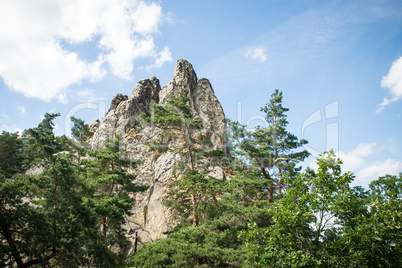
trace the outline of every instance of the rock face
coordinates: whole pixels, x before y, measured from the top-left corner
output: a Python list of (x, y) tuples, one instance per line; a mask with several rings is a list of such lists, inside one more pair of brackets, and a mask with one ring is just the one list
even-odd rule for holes
[(96, 120), (92, 120), (94, 121), (90, 123), (92, 124), (89, 124), (89, 130), (93, 133), (95, 133), (99, 127), (100, 123), (99, 119), (94, 119)]
[[(226, 153), (226, 129), (224, 112), (208, 80), (204, 78), (198, 80), (191, 64), (185, 60), (178, 60), (175, 66), (173, 77), (162, 89), (156, 77), (139, 81), (134, 88), (130, 96), (118, 94), (113, 97), (108, 111), (101, 122), (94, 122), (90, 128), (96, 132), (90, 141), (92, 148), (101, 148), (105, 138), (120, 134), (125, 148), (121, 148), (122, 156), (131, 159), (143, 159), (144, 163), (139, 168), (128, 171), (137, 174), (136, 183), (143, 185), (149, 185), (149, 190), (135, 195), (136, 203), (132, 211), (133, 215), (127, 218), (126, 229), (134, 243), (135, 235), (138, 235), (139, 246), (154, 240), (159, 237), (164, 237), (163, 233), (172, 229), (174, 224), (169, 221), (170, 212), (161, 202), (167, 190), (168, 184), (178, 177), (171, 172), (180, 155), (169, 150), (162, 152), (150, 151), (148, 145), (152, 140), (159, 141), (161, 130), (150, 125), (141, 125), (137, 119), (141, 111), (150, 114), (149, 104), (153, 101), (160, 104), (165, 105), (170, 94), (175, 94), (183, 88), (189, 89), (190, 104), (194, 117), (203, 121), (204, 129), (200, 130), (198, 135), (204, 135), (210, 142), (209, 150), (222, 150)], [(223, 171), (218, 165), (206, 171), (217, 178), (224, 179), (225, 175)], [(180, 138), (167, 141), (171, 144), (180, 143)]]

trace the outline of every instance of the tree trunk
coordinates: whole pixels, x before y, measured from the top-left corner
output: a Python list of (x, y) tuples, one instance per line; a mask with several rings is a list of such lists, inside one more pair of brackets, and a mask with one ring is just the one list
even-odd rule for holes
[[(52, 247), (52, 254), (56, 256), (57, 250), (56, 246), (55, 241), (59, 240), (57, 238), (57, 221), (56, 216), (55, 214), (53, 218), (52, 221), (53, 237), (54, 241)], [(54, 188), (53, 199), (54, 197), (54, 203), (53, 208), (54, 212), (56, 215), (57, 203), (57, 199), (58, 181), (58, 177), (56, 172), (55, 176), (56, 180)]]
[[(104, 217), (102, 220), (102, 233), (105, 239), (106, 242), (107, 234), (107, 217)], [(114, 180), (113, 179), (110, 183), (111, 185), (109, 189), (109, 195), (113, 194), (114, 188), (116, 184)], [(112, 168), (113, 170), (113, 165)]]
[(280, 196), (282, 193), (283, 184), (282, 173), (281, 169), (278, 166), (279, 180), (277, 191), (277, 195)]
[(135, 235), (134, 249), (134, 253), (138, 252), (137, 251), (138, 237), (138, 232), (136, 232)]
[(194, 194), (192, 194), (192, 198), (193, 212), (193, 223), (195, 227), (199, 226), (199, 221), (198, 216), (196, 210), (196, 199)]
[(103, 221), (102, 224), (102, 233), (105, 239), (106, 242), (107, 232), (107, 217), (104, 217), (102, 221)]
[[(269, 203), (273, 203), (273, 190), (271, 184), (268, 188), (268, 194), (267, 192), (268, 197), (268, 201)], [(260, 168), (265, 178), (271, 182), (271, 183), (273, 182), (271, 177), (270, 177), (269, 173), (266, 172), (264, 167), (261, 166)]]
[[(189, 130), (188, 129), (185, 133), (185, 137), (187, 149), (188, 149), (190, 165), (191, 170), (194, 171), (195, 167), (194, 168), (194, 163), (193, 159), (192, 150), (190, 142), (189, 134)], [(192, 194), (191, 199), (192, 197), (193, 213), (193, 223), (195, 227), (199, 226), (199, 221), (198, 216), (196, 210), (196, 205), (197, 203), (196, 198), (194, 194)]]
[(190, 167), (193, 172), (194, 168), (195, 170), (193, 157), (192, 150), (190, 142), (190, 137), (189, 137), (190, 135), (188, 131), (189, 131), (188, 129), (185, 133), (185, 138), (186, 144), (188, 151), (189, 155)]
[(268, 189), (268, 203), (273, 203), (273, 191), (272, 186), (269, 186)]
[(24, 264), (21, 257), (14, 240), (9, 229), (6, 225), (2, 223), (2, 230), (3, 234), (7, 241), (11, 249), (11, 253), (18, 267), (24, 267)]

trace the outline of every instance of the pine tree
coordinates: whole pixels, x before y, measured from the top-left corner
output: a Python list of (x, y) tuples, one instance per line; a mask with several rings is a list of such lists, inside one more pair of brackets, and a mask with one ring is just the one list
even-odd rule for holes
[[(223, 181), (214, 178), (210, 176), (207, 176), (197, 171), (189, 171), (182, 176), (179, 180), (175, 180), (170, 183), (167, 195), (163, 200), (163, 204), (170, 208), (173, 214), (173, 219), (180, 220), (184, 225), (189, 217), (189, 211), (192, 211), (192, 220), (196, 219), (199, 221), (195, 224), (193, 221), (194, 226), (198, 226), (207, 220), (213, 218), (218, 210), (217, 196), (221, 194), (221, 190)], [(197, 199), (197, 203), (193, 201)]]
[(83, 162), (87, 176), (88, 189), (91, 199), (87, 200), (92, 203), (99, 218), (99, 229), (103, 237), (104, 243), (109, 246), (116, 243), (123, 248), (127, 243), (127, 239), (124, 233), (122, 226), (125, 222), (125, 216), (129, 215), (135, 200), (131, 194), (148, 189), (144, 186), (139, 186), (134, 183), (135, 175), (128, 174), (127, 169), (136, 167), (141, 161), (136, 161), (128, 159), (121, 159), (120, 145), (121, 139), (118, 134), (115, 139), (106, 138), (103, 150), (94, 150), (88, 152), (95, 160), (84, 160)]
[(246, 130), (246, 126), (241, 125), (237, 122), (230, 122), (229, 126), (232, 130), (232, 137), (235, 141), (234, 146), (236, 154), (247, 158), (252, 165), (256, 165), (260, 170), (264, 177), (269, 183), (267, 190), (268, 197), (269, 202), (273, 202), (274, 188), (276, 186), (278, 195), (281, 195), (283, 188), (287, 186), (284, 183), (284, 176), (294, 176), (298, 169), (295, 167), (297, 163), (305, 159), (310, 154), (305, 150), (301, 151), (297, 149), (308, 142), (304, 140), (299, 141), (297, 137), (286, 130), (288, 123), (286, 113), (289, 109), (282, 107), (282, 92), (276, 90), (271, 96), (270, 101), (261, 109), (266, 115), (267, 128), (258, 126), (252, 131)]
[[(191, 132), (195, 129), (203, 129), (202, 121), (199, 119), (195, 119), (191, 111), (189, 104), (189, 96), (188, 98), (189, 90), (187, 89), (182, 89), (177, 96), (173, 95), (170, 95), (165, 106), (159, 104), (153, 103), (150, 104), (151, 111), (151, 115), (147, 115), (144, 113), (140, 114), (140, 118), (160, 129), (167, 131), (179, 133), (184, 141), (186, 150), (185, 151), (188, 157), (191, 171), (195, 171), (196, 166), (195, 165), (193, 143), (194, 139)], [(199, 226), (199, 217), (196, 210), (197, 206), (197, 198), (194, 193), (191, 197), (193, 216), (193, 222), (194, 226)]]
[(199, 119), (195, 119), (191, 111), (189, 104), (190, 98), (188, 97), (189, 91), (188, 89), (182, 89), (177, 96), (171, 94), (168, 98), (167, 105), (161, 105), (154, 102), (150, 104), (151, 115), (144, 114), (144, 112), (140, 114), (140, 118), (154, 126), (165, 131), (176, 132), (183, 138), (187, 152), (186, 151), (189, 161), (191, 170), (195, 170), (193, 143), (192, 131), (194, 130), (203, 128), (202, 121)]
[[(170, 207), (175, 216), (182, 219), (181, 224), (169, 233), (167, 238), (161, 239), (146, 245), (133, 256), (131, 265), (135, 267), (235, 267), (241, 265), (246, 256), (246, 247), (239, 235), (240, 232), (246, 230), (249, 224), (254, 223), (260, 228), (268, 226), (270, 221), (266, 211), (267, 199), (259, 199), (265, 188), (266, 181), (259, 178), (257, 169), (246, 169), (240, 172), (227, 181), (217, 180), (213, 178), (209, 178), (195, 171), (185, 174), (183, 180), (173, 181), (174, 185), (179, 183), (181, 187), (170, 188), (167, 198), (164, 200), (164, 204)], [(191, 190), (198, 195), (197, 211), (200, 216), (200, 225), (196, 228), (187, 224), (187, 217), (191, 212), (192, 207), (191, 198)]]
[[(223, 181), (207, 176), (199, 170), (200, 165), (190, 165), (190, 171), (183, 174), (180, 179), (173, 181), (170, 185), (163, 203), (171, 209), (174, 220), (181, 219), (181, 225), (169, 233), (168, 238), (148, 244), (133, 256), (133, 266), (150, 267), (160, 266), (167, 267), (231, 267), (239, 265), (245, 257), (245, 248), (238, 236), (239, 232), (246, 229), (249, 223), (254, 222), (261, 227), (265, 227), (269, 221), (266, 215), (265, 207), (267, 202), (265, 190), (267, 186), (267, 180), (261, 180), (258, 170), (246, 168), (228, 181)], [(176, 113), (178, 109), (164, 110), (171, 107), (156, 106), (154, 110), (154, 114), (145, 119), (149, 122), (159, 122), (155, 125), (169, 130), (178, 131), (179, 121), (171, 120), (163, 117)], [(215, 151), (203, 152), (204, 156), (223, 157), (222, 152)], [(188, 218), (192, 218), (192, 222), (196, 229), (189, 226)], [(190, 111), (188, 104), (180, 106), (186, 111)], [(198, 148), (192, 147), (192, 152), (199, 152)], [(185, 116), (170, 116), (170, 118), (182, 118)], [(164, 122), (173, 122), (173, 126)]]
[(18, 133), (11, 133), (3, 131), (0, 136), (0, 174), (8, 178), (10, 178), (17, 173), (24, 170), (22, 153), (23, 143), (22, 139), (20, 139)]
[[(7, 266), (28, 267), (36, 265), (45, 266), (95, 266), (100, 263), (115, 263), (112, 253), (101, 244), (97, 230), (97, 216), (85, 200), (84, 183), (77, 174), (77, 167), (72, 161), (71, 155), (63, 150), (70, 148), (65, 137), (56, 137), (53, 132), (53, 121), (57, 114), (46, 114), (41, 123), (36, 127), (25, 131), (23, 137), (23, 145), (22, 149), (26, 167), (35, 165), (42, 170), (37, 175), (19, 176), (10, 178), (0, 175), (0, 234), (2, 243), (0, 249), (0, 260), (2, 265)], [(10, 157), (15, 158), (20, 150), (16, 150)]]
[(89, 128), (89, 125), (87, 124), (81, 119), (71, 116), (70, 118), (73, 124), (71, 131), (72, 136), (75, 141), (76, 142), (72, 142), (72, 145), (74, 149), (77, 153), (78, 163), (82, 162), (81, 161), (81, 156), (84, 156), (89, 147), (87, 142), (93, 135)]

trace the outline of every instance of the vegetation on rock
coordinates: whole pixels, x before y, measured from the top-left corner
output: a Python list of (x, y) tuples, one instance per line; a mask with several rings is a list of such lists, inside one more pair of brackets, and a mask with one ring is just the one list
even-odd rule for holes
[[(96, 160), (88, 160), (83, 163), (78, 163), (73, 155), (83, 153), (75, 150), (67, 136), (56, 137), (53, 132), (53, 120), (58, 114), (46, 114), (43, 120), (37, 127), (25, 130), (21, 139), (18, 135), (4, 132), (0, 135), (0, 145), (9, 159), (1, 162), (0, 187), (0, 233), (1, 237), (0, 256), (1, 266), (15, 266), (19, 267), (44, 266), (72, 267), (81, 266), (112, 267), (123, 265), (125, 258), (123, 249), (121, 252), (114, 250), (118, 244), (121, 249), (127, 241), (121, 227), (124, 222), (124, 216), (131, 207), (133, 200), (128, 194), (144, 188), (133, 186), (133, 176), (127, 175), (118, 157), (117, 139), (105, 144), (105, 150), (90, 152)], [(30, 175), (14, 174), (35, 167), (40, 167), (40, 171)]]
[[(184, 89), (168, 96), (164, 104), (150, 103), (150, 110), (138, 117), (162, 131), (160, 141), (155, 137), (149, 147), (171, 151), (181, 156), (181, 169), (177, 166), (163, 197), (162, 203), (170, 212), (175, 228), (166, 233), (167, 237), (158, 239), (145, 245), (138, 251), (128, 255), (130, 243), (125, 225), (135, 203), (134, 195), (148, 187), (136, 185), (135, 171), (142, 161), (125, 158), (122, 149), (123, 138), (116, 133), (105, 139), (101, 150), (91, 150), (87, 143), (93, 134), (83, 120), (73, 117), (72, 140), (65, 136), (56, 136), (53, 131), (53, 121), (59, 114), (46, 114), (37, 127), (25, 130), (21, 137), (16, 133), (2, 132), (0, 138), (0, 266), (29, 267), (275, 267), (402, 267), (402, 173), (397, 176), (388, 175), (373, 181), (368, 190), (358, 187), (350, 187), (355, 175), (341, 170), (341, 162), (331, 150), (317, 158), (317, 170), (306, 169), (303, 173), (297, 165), (309, 155), (301, 147), (305, 142), (287, 131), (286, 109), (282, 105), (282, 92), (275, 90), (266, 106), (261, 109), (266, 115), (267, 127), (258, 127), (250, 130), (236, 122), (228, 121), (229, 157), (221, 150), (212, 149), (213, 144), (209, 137), (201, 135), (204, 124), (192, 111), (189, 90)], [(224, 157), (227, 161), (224, 170), (230, 170), (222, 180), (211, 176), (212, 163), (221, 163)]]

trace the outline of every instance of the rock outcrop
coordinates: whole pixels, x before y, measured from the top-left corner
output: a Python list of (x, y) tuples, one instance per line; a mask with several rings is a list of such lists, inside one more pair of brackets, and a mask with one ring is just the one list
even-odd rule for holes
[[(121, 148), (122, 156), (131, 159), (143, 159), (144, 163), (138, 168), (128, 171), (137, 174), (136, 183), (143, 185), (149, 185), (149, 190), (135, 195), (136, 203), (132, 211), (133, 215), (127, 218), (126, 230), (134, 241), (136, 234), (140, 245), (154, 240), (159, 237), (164, 237), (163, 233), (172, 229), (173, 225), (169, 220), (169, 210), (160, 203), (167, 190), (168, 185), (175, 177), (172, 172), (176, 160), (180, 158), (179, 154), (169, 151), (160, 152), (150, 151), (148, 144), (153, 140), (157, 142), (161, 131), (151, 125), (141, 126), (137, 116), (142, 112), (150, 114), (149, 103), (154, 102), (165, 105), (170, 94), (175, 94), (183, 88), (189, 89), (190, 99), (190, 106), (195, 117), (202, 120), (204, 128), (198, 134), (206, 137), (212, 145), (209, 150), (221, 150), (226, 151), (226, 129), (224, 112), (208, 80), (204, 78), (198, 80), (195, 72), (191, 64), (185, 60), (178, 60), (175, 66), (173, 77), (162, 89), (156, 77), (139, 81), (134, 88), (130, 96), (118, 94), (113, 97), (108, 111), (101, 122), (94, 122), (90, 127), (95, 133), (90, 141), (92, 148), (101, 148), (105, 138), (120, 134), (125, 148)], [(225, 175), (219, 165), (208, 171), (216, 177), (223, 179)], [(172, 143), (181, 141), (177, 139), (168, 141)]]

